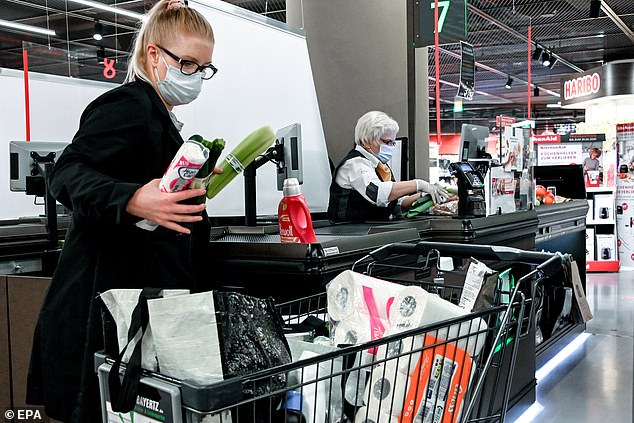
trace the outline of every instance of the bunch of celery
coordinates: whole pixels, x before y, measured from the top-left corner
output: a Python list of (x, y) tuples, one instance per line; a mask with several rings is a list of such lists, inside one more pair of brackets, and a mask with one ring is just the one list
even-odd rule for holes
[[(190, 189), (203, 188), (207, 188), (217, 162), (225, 146), (225, 140), (221, 138), (217, 138), (212, 141), (205, 140), (201, 135), (195, 134), (188, 139), (202, 143), (209, 151), (209, 156), (207, 160), (199, 170), (195, 177), (192, 181), (189, 186)], [(205, 200), (205, 195), (194, 198), (192, 204), (202, 204)]]
[(254, 131), (245, 138), (219, 163), (218, 167), (222, 169), (224, 173), (216, 174), (212, 174), (207, 187), (207, 197), (211, 199), (215, 196), (237, 176), (241, 171), (252, 163), (256, 158), (267, 150), (275, 141), (275, 133), (271, 126), (266, 125)]

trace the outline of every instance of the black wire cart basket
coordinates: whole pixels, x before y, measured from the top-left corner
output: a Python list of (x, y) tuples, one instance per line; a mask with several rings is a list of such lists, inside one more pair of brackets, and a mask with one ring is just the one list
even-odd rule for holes
[[(559, 270), (567, 256), (556, 253), (533, 252), (504, 247), (420, 241), (416, 243), (394, 243), (381, 247), (355, 263), (352, 270), (366, 266), (362, 274), (407, 285), (417, 286), (445, 301), (457, 304), (465, 288), (460, 279), (438, 269), (439, 258), (449, 256), (457, 264), (473, 259), (481, 260), (493, 269), (500, 269), (486, 306), (460, 316), (393, 333), (359, 344), (331, 346), (326, 335), (308, 342), (316, 332), (305, 331), (307, 320), (326, 323), (316, 331), (325, 335), (332, 332), (333, 322), (329, 319), (327, 294), (323, 293), (276, 305), (288, 333), (288, 338), (294, 362), (204, 386), (195, 385), (154, 372), (144, 371), (135, 416), (113, 413), (108, 406), (107, 378), (112, 364), (112, 358), (99, 353), (95, 357), (100, 383), (104, 422), (233, 423), (247, 422), (268, 423), (406, 423), (503, 422), (508, 411), (520, 340), (531, 335), (530, 328), (534, 323), (531, 299), (538, 284)], [(395, 264), (399, 256), (418, 256), (415, 266)], [(499, 276), (507, 269), (511, 269), (511, 283), (502, 284)], [(412, 263), (411, 257), (403, 262)]]

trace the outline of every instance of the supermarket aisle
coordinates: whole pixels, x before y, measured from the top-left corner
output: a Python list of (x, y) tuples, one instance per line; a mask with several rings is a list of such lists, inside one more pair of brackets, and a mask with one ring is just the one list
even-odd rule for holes
[(560, 423), (574, 422), (579, 423), (632, 423), (633, 419), (634, 395), (633, 390), (634, 364), (634, 270), (615, 273), (590, 273), (587, 278), (587, 295), (594, 317), (587, 325), (586, 333), (580, 336), (586, 337), (581, 346), (567, 359), (546, 376), (541, 376), (538, 372), (537, 401), (530, 411), (534, 413), (531, 420), (524, 415), (521, 422)]

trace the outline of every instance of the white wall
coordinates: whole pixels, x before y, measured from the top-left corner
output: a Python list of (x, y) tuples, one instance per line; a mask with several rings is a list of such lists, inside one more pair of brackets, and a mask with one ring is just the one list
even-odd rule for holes
[[(208, 138), (223, 137), (227, 142), (225, 153), (230, 152), (247, 134), (263, 125), (270, 125), (276, 129), (298, 121), (302, 126), (304, 173), (303, 191), (312, 212), (326, 212), (330, 179), (328, 158), (305, 37), (299, 34), (269, 25), (273, 21), (216, 0), (208, 0), (204, 2), (190, 1), (190, 5), (201, 11), (213, 26), (216, 39), (213, 61), (220, 71), (212, 80), (206, 81), (201, 96), (193, 104), (175, 108), (174, 112), (185, 125), (181, 133), (185, 139), (196, 132)], [(59, 77), (30, 74), (31, 140), (52, 141), (70, 140), (76, 131), (81, 113), (87, 104), (99, 94), (114, 85)], [(0, 160), (4, 182), (0, 184), (0, 219), (9, 219), (43, 213), (43, 206), (33, 206), (33, 197), (9, 191), (8, 144), (11, 140), (24, 140), (25, 134), (24, 86), (21, 72), (0, 69), (0, 90), (3, 94), (0, 104), (1, 125), (0, 130)], [(276, 172), (273, 163), (267, 163), (257, 171), (257, 211), (259, 215), (277, 214), (277, 206), (282, 194), (276, 190)], [(224, 191), (208, 202), (208, 214), (218, 216), (244, 216), (243, 176), (238, 176)]]
[[(328, 191), (331, 178), (325, 141), (305, 36), (279, 28), (261, 24), (266, 22), (283, 27), (279, 22), (250, 13), (223, 2), (207, 0), (206, 7), (195, 5), (208, 19), (212, 25), (216, 39), (213, 61), (220, 71), (213, 79), (206, 82), (203, 93), (195, 102), (176, 111), (177, 116), (186, 123), (182, 135), (198, 133), (208, 138), (223, 137), (227, 142), (227, 153), (253, 130), (263, 125), (269, 125), (277, 129), (298, 121), (302, 126), (304, 177), (303, 191), (311, 212), (323, 212), (327, 211)], [(267, 163), (257, 170), (257, 211), (259, 215), (277, 214), (277, 206), (282, 195), (276, 188), (276, 171), (273, 163)], [(243, 177), (239, 176), (229, 186), (208, 203), (209, 214), (236, 216), (244, 215)], [(236, 17), (235, 13), (243, 14), (243, 18)]]
[[(77, 129), (80, 115), (87, 104), (101, 93), (115, 86), (112, 84), (80, 80), (56, 76), (30, 73), (29, 81), (30, 101), (30, 141), (70, 141)], [(15, 140), (26, 140), (26, 127), (24, 85), (23, 72), (14, 70), (0, 69), (0, 92), (3, 93), (0, 103), (0, 162), (2, 170), (0, 175), (0, 220), (44, 214), (44, 207), (34, 205), (35, 196), (28, 196), (22, 192), (10, 192), (9, 187), (9, 142)], [(39, 198), (40, 204), (44, 200)]]

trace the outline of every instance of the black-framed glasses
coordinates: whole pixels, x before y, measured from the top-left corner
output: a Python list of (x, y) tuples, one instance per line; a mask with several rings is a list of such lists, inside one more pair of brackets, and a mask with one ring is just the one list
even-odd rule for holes
[(198, 72), (202, 72), (202, 79), (207, 80), (211, 79), (218, 71), (216, 67), (211, 64), (202, 66), (197, 63), (193, 61), (182, 59), (178, 56), (160, 45), (156, 44), (160, 49), (166, 53), (173, 59), (177, 61), (180, 65), (180, 70), (183, 74), (188, 75), (192, 75)]
[(382, 139), (381, 137), (380, 141), (384, 144), (388, 145), (389, 146), (394, 146), (396, 145), (396, 141), (395, 140), (387, 139)]

